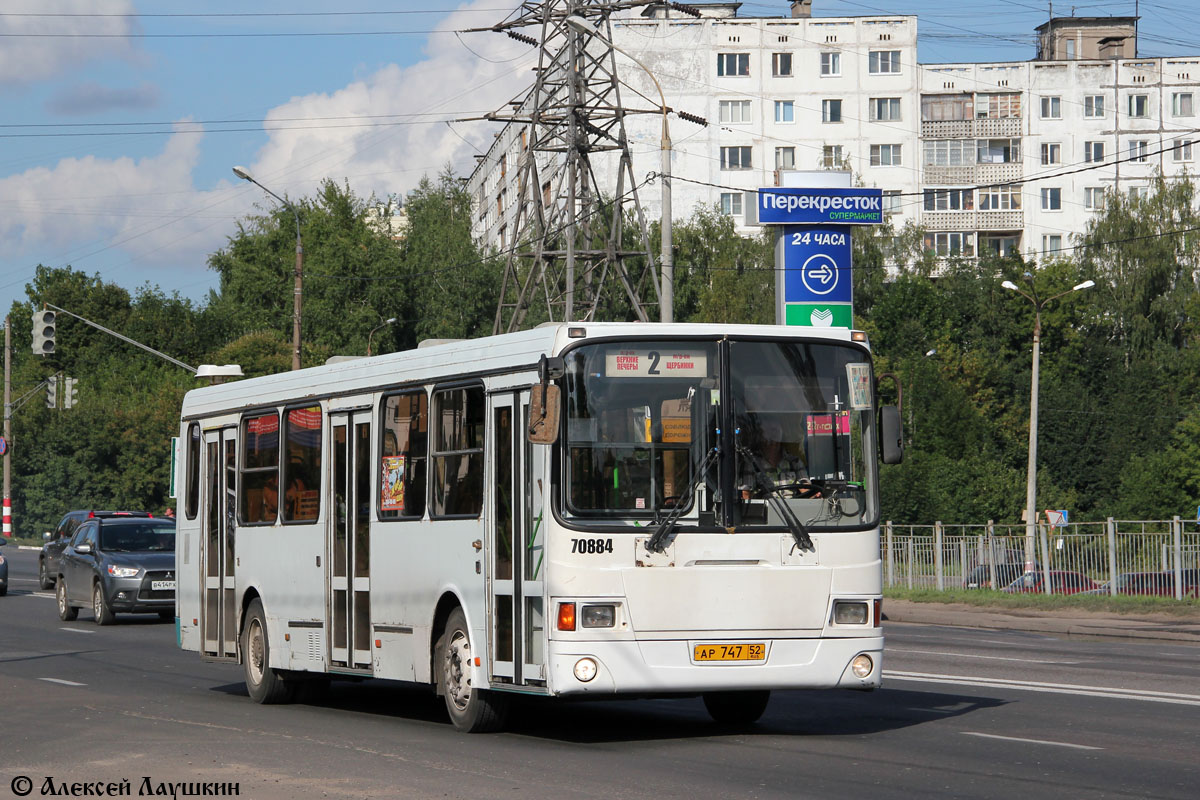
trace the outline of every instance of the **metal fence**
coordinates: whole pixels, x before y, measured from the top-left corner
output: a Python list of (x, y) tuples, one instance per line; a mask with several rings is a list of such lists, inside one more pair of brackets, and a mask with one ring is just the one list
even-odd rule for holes
[(1070, 593), (1081, 588), (1071, 583), (1080, 579), (1057, 573), (1075, 573), (1105, 586), (1110, 594), (1118, 594), (1118, 576), (1128, 573), (1167, 573), (1161, 593), (1180, 599), (1197, 594), (1196, 570), (1200, 565), (1200, 521), (1184, 521), (1179, 516), (1170, 520), (1144, 521), (1108, 520), (1101, 522), (1071, 523), (1063, 527), (1038, 524), (1033, 542), (1028, 542), (1025, 524), (946, 525), (939, 522), (929, 525), (897, 525), (887, 521), (882, 530), (885, 586), (943, 590), (962, 588), (969, 582), (1001, 588), (1025, 572), (1025, 565), (1032, 560), (1037, 578), (1025, 577), (1032, 590), (1048, 593)]

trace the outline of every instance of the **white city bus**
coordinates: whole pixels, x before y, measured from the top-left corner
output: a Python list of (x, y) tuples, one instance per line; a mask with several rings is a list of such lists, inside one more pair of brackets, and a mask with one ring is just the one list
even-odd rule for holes
[(761, 716), (773, 688), (874, 688), (880, 684), (882, 647), (877, 440), (882, 434), (885, 463), (899, 459), (898, 413), (878, 407), (866, 335), (850, 330), (744, 326), (589, 323), (546, 325), (530, 331), (457, 342), (196, 389), (187, 394), (182, 409), (177, 551), (178, 644), (209, 659), (241, 662), (250, 696), (259, 702), (287, 702), (301, 682), (332, 676), (371, 677), (429, 684), (444, 696), (453, 724), (467, 732), (498, 728), (514, 695), (595, 696), (700, 695), (716, 720), (747, 723)]

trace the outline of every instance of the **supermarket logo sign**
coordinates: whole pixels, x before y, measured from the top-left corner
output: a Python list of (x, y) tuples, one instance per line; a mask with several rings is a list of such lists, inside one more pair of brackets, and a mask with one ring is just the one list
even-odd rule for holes
[(758, 220), (760, 224), (882, 224), (883, 218), (882, 189), (803, 189), (765, 188), (758, 191)]

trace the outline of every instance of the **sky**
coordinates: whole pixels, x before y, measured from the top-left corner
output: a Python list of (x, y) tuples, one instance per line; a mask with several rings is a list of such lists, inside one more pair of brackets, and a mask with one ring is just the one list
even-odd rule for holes
[[(326, 178), (347, 184), (359, 197), (403, 195), (447, 166), (466, 176), (498, 126), (464, 119), (502, 108), (529, 88), (537, 50), (492, 32), (457, 33), (502, 21), (519, 6), (519, 0), (349, 0), (335, 5), (324, 0), (4, 0), (0, 7), (0, 306), (22, 300), (38, 265), (74, 268), (135, 291), (147, 285), (203, 303), (216, 282), (206, 260), (236, 233), (238, 220), (268, 208), (274, 202), (259, 188), (233, 176), (237, 164), (274, 192), (293, 199), (312, 195)], [(1033, 56), (1033, 28), (1048, 18), (1047, 4), (1038, 0), (914, 0), (910, 2), (815, 0), (814, 15), (919, 14), (919, 57), (922, 62), (1024, 60)], [(1141, 0), (1141, 55), (1200, 54), (1200, 34), (1192, 34), (1192, 0)], [(1055, 15), (1133, 15), (1134, 0), (1055, 2)], [(787, 0), (743, 2), (742, 16), (787, 15)]]

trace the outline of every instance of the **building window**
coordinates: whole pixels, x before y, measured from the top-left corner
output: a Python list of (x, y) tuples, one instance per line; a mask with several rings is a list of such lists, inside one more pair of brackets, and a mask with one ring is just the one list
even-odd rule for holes
[(822, 122), (827, 123), (838, 123), (842, 121), (842, 99), (827, 99), (822, 101)]
[(752, 168), (751, 157), (752, 148), (748, 146), (735, 146), (733, 147), (722, 147), (720, 151), (721, 163), (721, 169), (726, 170), (747, 170)]
[(843, 147), (840, 145), (824, 145), (822, 151), (822, 167), (828, 169), (837, 169), (842, 167), (844, 163), (843, 154)]
[(1148, 140), (1130, 140), (1128, 144), (1129, 160), (1133, 163), (1145, 163), (1147, 160), (1148, 146)]
[(975, 105), (976, 119), (1021, 118), (1021, 95), (1013, 93), (982, 95), (977, 98)]
[(1105, 198), (1104, 194), (1105, 190), (1103, 187), (1085, 187), (1084, 192), (1085, 192), (1084, 205), (1085, 209), (1099, 211), (1105, 209)]
[(884, 190), (882, 198), (882, 206), (884, 214), (897, 214), (902, 212), (902, 192), (899, 190)]
[(720, 193), (720, 206), (722, 214), (732, 216), (741, 216), (743, 213), (743, 194), (739, 192)]
[(869, 74), (896, 74), (900, 73), (900, 51), (896, 50), (887, 50), (885, 51), (871, 51), (869, 54)]
[(1041, 189), (1041, 206), (1043, 211), (1057, 211), (1061, 210), (1061, 188), (1055, 187), (1051, 188), (1047, 187)]
[(1104, 95), (1088, 95), (1084, 97), (1084, 118), (1104, 118)]
[(795, 169), (795, 147), (787, 146), (789, 147), (775, 147), (775, 169)]
[(439, 391), (434, 394), (434, 434), (432, 452), (432, 499), (431, 516), (479, 516), (483, 505), (484, 443), (485, 398), (482, 386)]
[(981, 236), (980, 248), (981, 252), (985, 250), (998, 255), (1005, 256), (1015, 255), (1019, 254), (1020, 248), (1020, 235), (991, 235), (989, 236)]
[(841, 73), (840, 60), (840, 53), (834, 52), (821, 52), (821, 76), (839, 76)]
[(774, 53), (772, 56), (772, 72), (774, 77), (789, 77), (793, 75), (793, 70), (792, 61), (793, 57), (792, 53)]
[(1128, 190), (1128, 195), (1131, 201), (1148, 199), (1150, 191), (1148, 186), (1131, 186)]
[(986, 187), (979, 190), (979, 210), (984, 211), (998, 211), (1021, 210), (1021, 188), (1018, 186)]
[(977, 160), (979, 164), (998, 163), (1015, 163), (1020, 161), (1020, 139), (993, 139), (991, 140), (978, 140), (977, 147)]
[(974, 193), (972, 189), (927, 189), (923, 191), (924, 211), (969, 211), (974, 209)]
[(320, 478), (322, 474), (322, 411), (319, 405), (288, 409), (285, 413), (285, 444), (287, 456), (283, 472), (283, 522), (314, 521), (319, 517), (320, 501)]
[(791, 123), (795, 121), (793, 101), (774, 101), (775, 123)]
[(242, 423), (241, 437), (242, 451), (239, 481), (239, 521), (244, 524), (273, 524), (277, 520), (279, 503), (279, 418), (275, 412), (264, 415), (245, 418)]
[(719, 77), (749, 76), (749, 53), (717, 53), (717, 73)]
[(875, 121), (899, 121), (901, 118), (901, 109), (900, 98), (873, 98), (869, 100), (870, 116), (870, 120)]
[(972, 95), (966, 94), (959, 95), (931, 95), (923, 96), (921, 102), (922, 121), (952, 121), (969, 120), (974, 117), (974, 99)]
[(970, 139), (952, 140), (928, 140), (924, 142), (924, 162), (926, 166), (968, 166), (976, 163), (976, 141)]
[(1093, 141), (1084, 143), (1084, 159), (1086, 163), (1096, 163), (1103, 162), (1105, 158), (1104, 142), (1098, 141)]
[(747, 123), (751, 122), (751, 100), (743, 100), (729, 101), (723, 100), (719, 102), (719, 118), (721, 123)]
[(902, 166), (902, 156), (901, 158), (902, 145), (897, 144), (870, 145), (870, 166)]
[(1180, 117), (1190, 117), (1194, 115), (1193, 106), (1193, 93), (1189, 92), (1177, 92), (1172, 95), (1172, 110), (1173, 116)]
[(423, 390), (386, 396), (381, 407), (382, 451), (382, 480), (380, 486), (380, 517), (384, 519), (419, 518), (424, 515), (425, 505), (428, 438), (428, 409), (427, 396)]
[(956, 232), (949, 232), (945, 233), (929, 233), (924, 236), (925, 248), (940, 257), (957, 256), (955, 255), (974, 256), (973, 235), (968, 233)]
[(1057, 143), (1043, 143), (1041, 146), (1041, 165), (1052, 165), (1061, 163), (1061, 144)]
[(1128, 99), (1128, 115), (1132, 118), (1146, 118), (1149, 114), (1149, 96), (1144, 94), (1137, 94), (1135, 95), (1130, 95)]
[(1061, 97), (1041, 97), (1041, 119), (1061, 119)]
[(1044, 234), (1042, 237), (1042, 252), (1043, 256), (1047, 256), (1062, 251), (1062, 236), (1058, 234)]
[(1182, 162), (1188, 162), (1192, 161), (1192, 150), (1193, 140), (1180, 140), (1175, 142), (1172, 148), (1172, 160), (1177, 163)]

